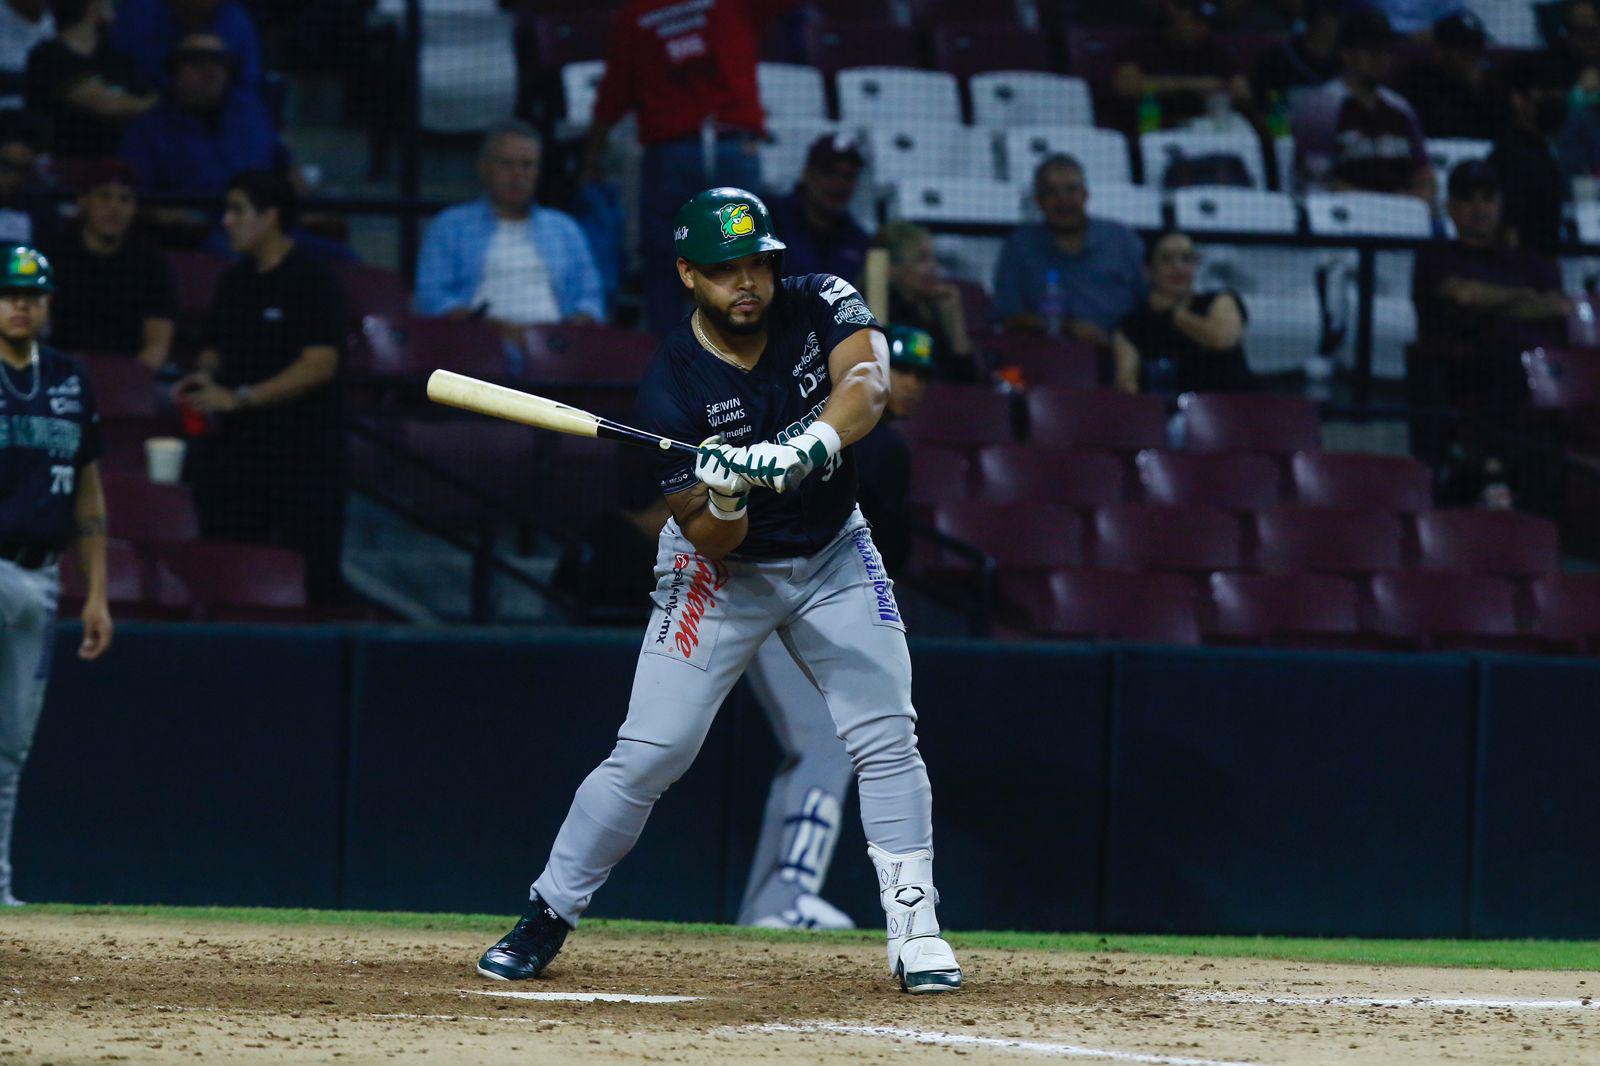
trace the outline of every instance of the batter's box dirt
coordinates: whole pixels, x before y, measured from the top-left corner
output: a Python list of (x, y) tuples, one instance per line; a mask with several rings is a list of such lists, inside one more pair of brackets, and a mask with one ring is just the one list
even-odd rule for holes
[[(775, 940), (671, 934), (652, 936), (577, 933), (545, 978), (524, 987), (484, 981), (473, 975), (474, 961), (494, 935), (318, 925), (293, 926), (24, 911), (0, 914), (0, 1062), (188, 1061), (447, 1062), (854, 1062), (916, 1055), (917, 1061), (1010, 1062), (1057, 1059), (1161, 1063), (1592, 1063), (1600, 1043), (1600, 1012), (1583, 1005), (1596, 975), (1566, 972), (1453, 970), (1012, 950), (963, 950), (969, 986), (953, 996), (914, 998), (901, 994), (885, 972), (882, 946), (820, 942), (801, 934)], [(510, 990), (586, 995), (578, 999), (534, 1000), (477, 994)], [(697, 997), (687, 1001), (617, 1001), (614, 997)]]

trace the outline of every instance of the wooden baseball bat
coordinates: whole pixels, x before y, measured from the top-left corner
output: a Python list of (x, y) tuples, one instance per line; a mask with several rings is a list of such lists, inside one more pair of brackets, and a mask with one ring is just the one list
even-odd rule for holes
[(570, 435), (613, 440), (665, 451), (672, 450), (698, 455), (698, 446), (652, 434), (543, 397), (446, 370), (433, 371), (427, 382), (427, 396), (433, 402)]

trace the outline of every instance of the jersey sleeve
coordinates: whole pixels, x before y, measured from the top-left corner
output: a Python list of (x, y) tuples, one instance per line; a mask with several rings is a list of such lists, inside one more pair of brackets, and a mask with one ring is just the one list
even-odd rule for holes
[(72, 464), (80, 469), (98, 460), (101, 454), (100, 418), (97, 401), (92, 382), (88, 373), (80, 368), (78, 374), (81, 390), (82, 415), (79, 448)]
[(823, 353), (826, 357), (843, 341), (863, 328), (881, 328), (859, 291), (851, 283), (834, 275), (816, 274), (798, 279), (796, 297), (802, 301), (803, 318), (822, 341)]
[[(688, 402), (673, 375), (667, 358), (658, 355), (640, 386), (636, 402), (635, 424), (646, 431), (676, 440), (697, 444), (705, 437), (704, 420), (697, 408)], [(655, 462), (656, 477), (662, 495), (670, 495), (687, 489), (695, 483), (694, 458), (677, 451), (659, 452)]]

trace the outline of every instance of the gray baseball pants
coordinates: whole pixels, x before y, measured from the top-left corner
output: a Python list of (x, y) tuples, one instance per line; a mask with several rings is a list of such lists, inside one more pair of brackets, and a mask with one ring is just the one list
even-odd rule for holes
[(0, 900), (10, 898), (12, 884), (11, 841), (20, 779), (43, 706), (55, 635), (54, 623), (59, 593), (59, 571), (55, 565), (29, 570), (0, 559)]
[(531, 887), (561, 918), (576, 926), (598, 888), (636, 842), (656, 801), (693, 763), (722, 701), (765, 641), (776, 632), (797, 665), (819, 690), (856, 772), (864, 831), (869, 842), (896, 854), (932, 848), (931, 787), (917, 746), (908, 649), (891, 584), (859, 510), (829, 545), (812, 556), (780, 560), (712, 562), (700, 556), (669, 519), (659, 539), (653, 611), (638, 660), (629, 709), (613, 752), (579, 787), (544, 870)]

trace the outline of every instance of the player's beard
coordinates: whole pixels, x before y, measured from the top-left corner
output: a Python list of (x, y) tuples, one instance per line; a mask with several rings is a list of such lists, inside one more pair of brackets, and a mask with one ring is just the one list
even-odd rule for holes
[(762, 302), (759, 313), (754, 317), (735, 320), (730, 312), (721, 310), (704, 303), (699, 305), (701, 313), (710, 320), (717, 331), (726, 336), (747, 336), (759, 333), (765, 328), (770, 305)]

